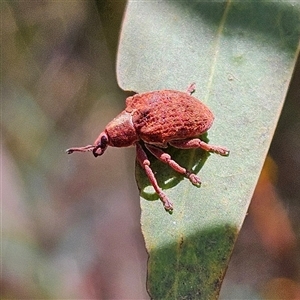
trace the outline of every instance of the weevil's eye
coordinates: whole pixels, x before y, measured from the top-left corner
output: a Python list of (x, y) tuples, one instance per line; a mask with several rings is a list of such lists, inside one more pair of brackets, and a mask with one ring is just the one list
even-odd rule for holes
[(103, 133), (105, 132), (101, 133), (97, 139), (94, 144), (93, 155), (96, 157), (102, 155), (106, 149), (108, 145), (108, 138), (106, 134), (107, 133)]

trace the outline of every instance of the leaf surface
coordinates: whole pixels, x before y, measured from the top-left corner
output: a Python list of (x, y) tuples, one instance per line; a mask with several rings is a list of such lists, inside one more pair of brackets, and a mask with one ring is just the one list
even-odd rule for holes
[(194, 170), (203, 181), (200, 189), (162, 163), (150, 157), (151, 165), (161, 186), (174, 204), (174, 212), (171, 216), (165, 212), (143, 170), (137, 165), (136, 172), (137, 181), (141, 191), (142, 229), (150, 258), (148, 264), (148, 289), (153, 299), (214, 299), (218, 295), (235, 241), (244, 219), (279, 117), (299, 49), (300, 22), (300, 6), (298, 2), (237, 1), (217, 2), (187, 1), (129, 1), (124, 18), (118, 51), (117, 72), (119, 85), (125, 90), (140, 92), (164, 89), (185, 90), (190, 83), (196, 82), (195, 96), (211, 108), (215, 116), (215, 122), (205, 138), (212, 144), (228, 147), (231, 151), (229, 158), (213, 154), (209, 155), (200, 150), (181, 150), (170, 148), (166, 150), (183, 166)]

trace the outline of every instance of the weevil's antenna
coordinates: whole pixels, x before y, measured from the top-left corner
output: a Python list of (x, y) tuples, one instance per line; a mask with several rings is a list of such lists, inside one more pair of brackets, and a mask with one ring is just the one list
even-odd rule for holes
[(96, 146), (92, 145), (86, 145), (88, 146), (80, 147), (75, 147), (67, 149), (66, 152), (68, 154), (70, 154), (74, 152), (89, 152), (94, 150)]

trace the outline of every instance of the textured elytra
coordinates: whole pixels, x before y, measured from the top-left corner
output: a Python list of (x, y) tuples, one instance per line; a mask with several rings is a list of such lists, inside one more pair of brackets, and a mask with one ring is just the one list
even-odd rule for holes
[(212, 125), (214, 117), (210, 109), (198, 100), (187, 93), (170, 90), (164, 90), (162, 91), (156, 91), (134, 95), (126, 99), (126, 111), (132, 114), (132, 121), (140, 139), (148, 143), (165, 145), (168, 141), (180, 140), (190, 138), (197, 137), (206, 132)]

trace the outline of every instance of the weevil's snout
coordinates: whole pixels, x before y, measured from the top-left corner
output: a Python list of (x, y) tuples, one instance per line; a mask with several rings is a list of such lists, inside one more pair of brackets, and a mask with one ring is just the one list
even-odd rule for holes
[(89, 145), (82, 147), (73, 147), (66, 150), (66, 154), (70, 154), (74, 152), (92, 152), (95, 157), (102, 155), (106, 149), (108, 145), (108, 141), (109, 141), (107, 134), (104, 132), (102, 132), (96, 140), (93, 145)]
[(101, 147), (97, 146), (95, 146), (93, 150), (94, 151), (92, 151), (94, 156), (97, 157), (102, 155), (104, 151)]
[(94, 144), (94, 147), (92, 151), (94, 156), (96, 157), (102, 155), (106, 149), (108, 145), (108, 137), (106, 133), (104, 132), (102, 132), (96, 140)]

